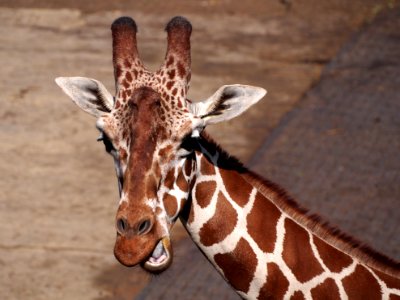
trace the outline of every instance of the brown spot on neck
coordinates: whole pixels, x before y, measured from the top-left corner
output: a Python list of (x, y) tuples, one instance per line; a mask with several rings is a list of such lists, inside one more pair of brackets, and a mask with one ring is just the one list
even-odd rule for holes
[(286, 292), (288, 288), (289, 284), (288, 280), (279, 268), (277, 264), (273, 263), (267, 263), (267, 270), (268, 274), (267, 276), (267, 280), (263, 287), (261, 288), (260, 293), (258, 298), (259, 300), (276, 299), (282, 299)]
[(313, 299), (340, 299), (339, 289), (338, 288), (334, 280), (330, 278), (328, 278), (322, 283), (318, 285), (310, 291)]
[(245, 239), (241, 238), (233, 251), (229, 253), (215, 255), (214, 259), (216, 263), (223, 271), (225, 277), (229, 282), (236, 290), (241, 291), (245, 293), (248, 291), (252, 279), (257, 265), (257, 259), (256, 255), (249, 244)]
[(178, 171), (178, 176), (176, 182), (177, 185), (180, 190), (184, 192), (188, 192), (188, 190), (189, 184), (185, 178), (184, 173), (183, 175), (183, 170), (180, 168)]
[(178, 206), (176, 197), (173, 196), (167, 193), (164, 196), (163, 201), (166, 211), (167, 215), (171, 218), (172, 217), (176, 214)]
[(226, 236), (232, 232), (236, 225), (238, 217), (236, 211), (222, 193), (220, 192), (218, 196), (215, 214), (208, 222), (204, 224), (199, 233), (200, 237), (200, 242), (206, 246), (210, 246), (223, 240)]
[(351, 257), (344, 253), (331, 246), (322, 240), (315, 236), (314, 236), (313, 240), (319, 254), (323, 262), (330, 271), (335, 272), (340, 272), (344, 268), (349, 266), (353, 261)]
[(285, 219), (285, 235), (283, 247), (283, 254), (282, 252), (283, 259), (287, 265), (292, 271), (293, 273), (300, 282), (305, 282), (318, 275), (323, 271), (312, 250), (309, 239), (309, 235), (306, 230), (290, 219)]
[(304, 294), (300, 291), (296, 291), (292, 296), (290, 299), (291, 300), (305, 300)]
[(348, 295), (349, 299), (369, 299), (367, 300), (381, 299), (380, 287), (377, 281), (373, 276), (366, 268), (361, 265), (357, 265), (353, 273), (346, 277), (342, 280), (343, 286), (347, 295)]
[(216, 184), (213, 180), (208, 182), (202, 182), (198, 183), (195, 187), (195, 196), (197, 204), (202, 208), (204, 208), (209, 205), (216, 189)]
[(263, 252), (273, 252), (276, 239), (276, 226), (281, 213), (276, 207), (276, 206), (269, 201), (261, 194), (257, 192), (255, 199), (253, 207), (251, 211), (247, 217), (247, 228), (248, 232)]
[(400, 290), (400, 278), (398, 278), (385, 274), (381, 272), (375, 271), (375, 272), (379, 277), (380, 279), (384, 281), (386, 285), (390, 288), (396, 289)]
[(239, 205), (243, 207), (249, 200), (250, 194), (253, 188), (236, 170), (232, 170), (220, 169), (220, 173), (224, 184), (226, 189), (233, 200)]

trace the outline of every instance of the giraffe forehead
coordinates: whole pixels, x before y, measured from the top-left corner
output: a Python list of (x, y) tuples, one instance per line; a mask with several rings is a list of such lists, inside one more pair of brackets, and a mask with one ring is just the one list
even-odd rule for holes
[(143, 68), (139, 68), (128, 61), (116, 64), (116, 79), (118, 87), (118, 92), (116, 96), (117, 101), (115, 105), (117, 109), (122, 103), (127, 102), (134, 91), (139, 88), (144, 87), (149, 87), (160, 93), (167, 106), (182, 108), (186, 109), (186, 96), (188, 88), (187, 81), (182, 79), (186, 78), (191, 75), (178, 60), (171, 54), (166, 61), (165, 65), (161, 69), (154, 73), (150, 72)]
[[(173, 97), (169, 95), (162, 89), (143, 84), (143, 86), (136, 87), (133, 92), (128, 93), (130, 98), (125, 101), (121, 101), (117, 98), (115, 106), (110, 116), (113, 127), (117, 128), (122, 139), (126, 140), (130, 136), (138, 134), (134, 129), (141, 120), (148, 123), (152, 123), (154, 128), (157, 128), (157, 135), (160, 141), (170, 140), (172, 142), (177, 142), (185, 135), (194, 128), (196, 121), (194, 117), (189, 111), (187, 107), (181, 104), (185, 99), (177, 96)], [(142, 89), (151, 91), (151, 95), (141, 93)]]

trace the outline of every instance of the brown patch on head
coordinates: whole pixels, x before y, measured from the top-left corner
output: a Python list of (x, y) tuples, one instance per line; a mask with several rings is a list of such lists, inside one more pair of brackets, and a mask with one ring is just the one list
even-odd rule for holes
[(200, 242), (206, 246), (210, 246), (221, 241), (228, 235), (232, 232), (236, 225), (238, 216), (235, 210), (222, 193), (220, 192), (218, 196), (215, 214), (208, 222), (204, 224), (199, 233), (200, 237)]
[(133, 79), (131, 74), (129, 71), (125, 73), (127, 74), (124, 76), (126, 76), (126, 80), (129, 82), (132, 82)]
[(172, 81), (168, 81), (166, 85), (166, 87), (168, 90), (172, 90), (171, 89), (174, 84), (174, 82)]
[(170, 80), (173, 80), (175, 76), (175, 69), (173, 69), (167, 72), (167, 73)]
[(132, 67), (132, 63), (127, 59), (125, 59), (124, 64), (124, 66), (128, 69), (130, 69)]
[(173, 217), (176, 214), (178, 206), (177, 205), (177, 201), (176, 197), (166, 193), (164, 196), (163, 201), (166, 212), (169, 217)]
[(259, 193), (257, 193), (253, 207), (251, 211), (247, 217), (247, 226), (248, 232), (263, 252), (273, 252), (276, 239), (276, 225), (280, 216), (281, 216), (281, 212), (276, 208), (276, 206), (269, 201)]
[(260, 289), (260, 293), (258, 298), (259, 300), (276, 299), (282, 299), (288, 289), (289, 283), (286, 277), (275, 263), (268, 263), (267, 266), (268, 273), (267, 280), (263, 287)]
[(379, 284), (373, 276), (365, 267), (361, 265), (357, 265), (355, 271), (346, 277), (342, 280), (343, 286), (347, 295), (348, 295), (349, 299), (366, 299), (370, 300), (377, 299), (381, 299), (381, 293)]
[(204, 182), (200, 182), (200, 183), (196, 185), (195, 192), (196, 201), (201, 208), (204, 208), (210, 204), (213, 195), (214, 195), (216, 188), (216, 183), (213, 181), (208, 181)]
[(340, 272), (344, 268), (348, 267), (353, 261), (351, 257), (344, 253), (331, 246), (319, 238), (314, 236), (314, 243), (322, 260), (328, 269), (333, 272)]
[(283, 251), (282, 255), (285, 262), (299, 281), (301, 282), (305, 282), (318, 275), (323, 271), (313, 252), (310, 244), (308, 232), (290, 219), (285, 219), (285, 229), (286, 229), (283, 247)]
[(238, 172), (234, 171), (229, 171), (224, 169), (220, 169), (220, 173), (224, 184), (228, 192), (231, 197), (238, 205), (243, 206), (248, 202), (250, 194), (253, 188), (250, 184), (245, 181)]
[(115, 109), (118, 109), (120, 106), (120, 102), (118, 99), (115, 104)]
[(304, 294), (300, 291), (296, 291), (292, 296), (290, 299), (291, 300), (305, 300)]
[(226, 278), (229, 282), (235, 289), (246, 293), (250, 287), (250, 283), (253, 278), (254, 274), (257, 264), (257, 259), (256, 255), (249, 244), (245, 239), (241, 238), (233, 251), (229, 253), (221, 254), (216, 254), (214, 258), (216, 263), (223, 271)]
[(164, 160), (168, 158), (171, 153), (172, 149), (173, 151), (173, 146), (171, 145), (167, 145), (167, 146), (161, 149), (160, 149), (158, 154), (161, 159)]
[(130, 84), (125, 78), (122, 83), (122, 84), (125, 89), (129, 88)]
[(322, 283), (318, 285), (310, 291), (313, 299), (340, 299), (339, 289), (338, 288), (334, 280), (330, 278), (328, 278)]

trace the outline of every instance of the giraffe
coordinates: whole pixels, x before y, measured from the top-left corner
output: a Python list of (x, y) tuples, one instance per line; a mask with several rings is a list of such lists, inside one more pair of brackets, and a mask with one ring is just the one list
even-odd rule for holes
[(263, 88), (236, 84), (223, 86), (205, 101), (193, 102), (187, 99), (190, 76), (190, 45), (191, 25), (184, 17), (175, 17), (166, 26), (168, 44), (164, 62), (156, 72), (148, 71), (139, 58), (136, 42), (137, 25), (132, 18), (122, 17), (112, 23), (113, 61), (116, 89), (114, 98), (98, 80), (81, 77), (59, 77), (55, 81), (69, 97), (82, 109), (97, 118), (96, 126), (100, 132), (99, 141), (103, 141), (107, 152), (113, 157), (118, 183), (120, 199), (116, 216), (116, 237), (114, 253), (118, 261), (127, 266), (141, 265), (148, 272), (161, 273), (171, 265), (173, 256), (170, 234), (171, 228), (179, 217), (195, 243), (216, 269), (243, 299), (400, 299), (400, 264), (378, 253), (328, 225), (302, 208), (278, 186), (252, 172), (218, 146), (204, 131), (205, 126), (234, 118), (242, 113), (265, 96), (266, 92)]

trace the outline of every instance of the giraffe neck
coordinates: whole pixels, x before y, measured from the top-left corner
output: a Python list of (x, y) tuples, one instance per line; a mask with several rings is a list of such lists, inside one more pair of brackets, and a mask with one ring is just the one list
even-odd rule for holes
[[(385, 264), (389, 272), (377, 262), (375, 265), (363, 257), (370, 254), (361, 250), (345, 252), (347, 242), (332, 234), (315, 220), (306, 216), (304, 211), (300, 209), (275, 186), (258, 178), (246, 169), (235, 159), (230, 157), (207, 137), (203, 136), (195, 153), (196, 168), (192, 183), (191, 200), (187, 210), (180, 218), (194, 241), (214, 266), (242, 297), (251, 299), (272, 297), (289, 299), (292, 295), (307, 299), (316, 298), (339, 298), (343, 299), (355, 297), (369, 299), (374, 295), (379, 299), (395, 295), (400, 296), (400, 274), (398, 266), (390, 273), (389, 261)], [(358, 285), (363, 287), (354, 289)]]

